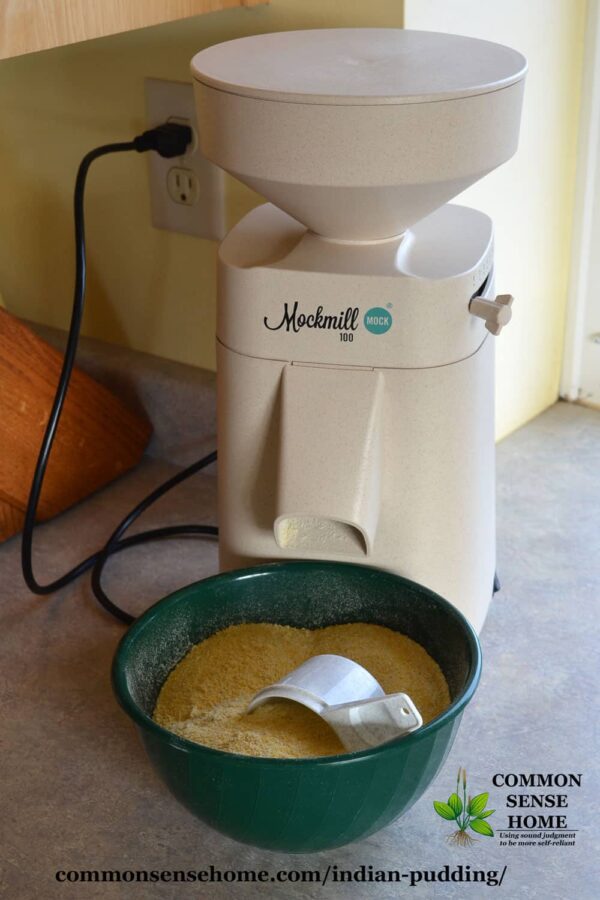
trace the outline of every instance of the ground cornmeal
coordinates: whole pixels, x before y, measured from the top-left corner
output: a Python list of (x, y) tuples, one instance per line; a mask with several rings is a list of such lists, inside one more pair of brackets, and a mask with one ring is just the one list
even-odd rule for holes
[(438, 665), (419, 644), (404, 635), (382, 626), (362, 623), (338, 625), (312, 630), (267, 623), (231, 625), (193, 647), (168, 676), (159, 694), (153, 720), (176, 734), (206, 746), (247, 755), (269, 757), (310, 757), (336, 754), (345, 752), (336, 734), (318, 715), (293, 701), (271, 700), (248, 715), (246, 706), (257, 691), (275, 682), (312, 656), (325, 653), (339, 654), (360, 663), (376, 678), (386, 693), (405, 692), (412, 698), (426, 723), (450, 704), (448, 686)]

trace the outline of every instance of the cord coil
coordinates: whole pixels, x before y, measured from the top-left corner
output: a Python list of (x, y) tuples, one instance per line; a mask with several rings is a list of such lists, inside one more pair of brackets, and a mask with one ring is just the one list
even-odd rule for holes
[(217, 460), (217, 451), (212, 452), (165, 481), (147, 496), (122, 520), (101, 549), (89, 556), (60, 577), (44, 585), (36, 579), (33, 569), (33, 537), (38, 507), (46, 470), (68, 390), (77, 352), (85, 303), (86, 283), (86, 255), (84, 201), (86, 181), (90, 167), (96, 159), (109, 154), (129, 151), (146, 152), (152, 149), (168, 159), (182, 155), (192, 138), (192, 131), (188, 126), (172, 123), (165, 123), (138, 136), (131, 141), (106, 144), (93, 149), (84, 156), (78, 168), (74, 191), (75, 269), (74, 294), (70, 324), (63, 362), (52, 406), (37, 458), (25, 513), (21, 547), (21, 563), (24, 579), (31, 592), (40, 595), (48, 595), (68, 585), (88, 571), (92, 570), (91, 580), (93, 593), (103, 608), (121, 622), (131, 624), (136, 617), (112, 602), (102, 587), (102, 575), (105, 566), (111, 556), (133, 546), (156, 540), (187, 535), (217, 536), (218, 528), (212, 525), (177, 525), (148, 530), (125, 538), (124, 533), (149, 507), (170, 490)]

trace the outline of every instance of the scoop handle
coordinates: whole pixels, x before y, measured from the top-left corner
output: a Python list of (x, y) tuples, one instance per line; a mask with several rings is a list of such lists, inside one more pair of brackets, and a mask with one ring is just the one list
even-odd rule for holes
[(401, 737), (421, 727), (423, 723), (422, 716), (409, 696), (403, 693), (398, 693), (374, 699), (337, 705), (325, 708), (320, 714), (336, 733), (346, 749), (352, 752), (376, 746), (396, 738)]

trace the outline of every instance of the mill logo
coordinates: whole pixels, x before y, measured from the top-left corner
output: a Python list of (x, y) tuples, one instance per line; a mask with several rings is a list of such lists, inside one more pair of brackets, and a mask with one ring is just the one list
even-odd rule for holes
[(390, 311), (381, 307), (375, 307), (368, 310), (364, 316), (364, 325), (367, 330), (373, 334), (379, 335), (388, 332), (392, 325), (392, 317)]
[(328, 314), (324, 312), (324, 307), (320, 304), (314, 312), (308, 313), (300, 312), (298, 300), (291, 305), (285, 302), (281, 319), (272, 323), (266, 315), (263, 320), (263, 324), (268, 330), (277, 331), (283, 328), (288, 332), (298, 333), (302, 329), (321, 329), (345, 332), (351, 332), (356, 330), (358, 326), (359, 308), (350, 306), (336, 314)]
[[(321, 304), (314, 311), (306, 313), (301, 311), (298, 301), (291, 303), (285, 302), (282, 312), (276, 320), (265, 316), (262, 324), (270, 331), (284, 330), (288, 332), (297, 333), (304, 329), (320, 329), (340, 332), (340, 339), (347, 340), (353, 340), (353, 334), (359, 327), (360, 308), (356, 306), (349, 306), (335, 313), (326, 312)], [(389, 331), (392, 325), (392, 317), (389, 307), (374, 307), (365, 312), (363, 318), (363, 324), (367, 331), (376, 335), (381, 335)]]

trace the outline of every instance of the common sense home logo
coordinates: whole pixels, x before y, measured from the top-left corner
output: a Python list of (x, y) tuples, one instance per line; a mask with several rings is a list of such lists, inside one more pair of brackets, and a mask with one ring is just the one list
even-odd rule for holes
[(447, 803), (440, 801), (434, 801), (433, 806), (438, 815), (442, 818), (456, 823), (457, 829), (447, 837), (447, 842), (460, 846), (470, 846), (476, 841), (468, 832), (468, 828), (481, 836), (491, 837), (495, 834), (487, 820), (496, 810), (486, 808), (489, 796), (488, 792), (470, 796), (467, 792), (467, 777), (465, 768), (459, 768), (456, 783), (456, 791), (449, 796)]

